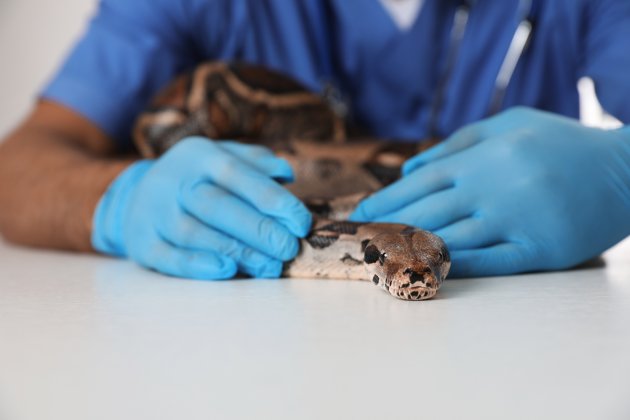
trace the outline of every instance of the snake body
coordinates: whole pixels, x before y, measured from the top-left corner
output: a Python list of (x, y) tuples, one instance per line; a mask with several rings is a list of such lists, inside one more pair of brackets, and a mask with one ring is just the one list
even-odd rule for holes
[(350, 139), (346, 125), (324, 98), (309, 91), (289, 77), (261, 66), (239, 63), (207, 62), (178, 77), (160, 92), (136, 121), (133, 135), (137, 148), (145, 158), (158, 157), (179, 141), (188, 136), (201, 135), (215, 140), (228, 139), (267, 146), (290, 163), (295, 173), (295, 181), (286, 187), (306, 203), (313, 214), (314, 222), (309, 235), (301, 241), (301, 251), (295, 259), (285, 264), (283, 277), (296, 277), (370, 280), (397, 298), (408, 300), (429, 299), (436, 294), (450, 268), (450, 257), (444, 242), (436, 235), (418, 228), (402, 224), (349, 222), (345, 220), (361, 199), (384, 187), (398, 178), (401, 164), (409, 157), (432, 144), (428, 142), (417, 144), (369, 139)]

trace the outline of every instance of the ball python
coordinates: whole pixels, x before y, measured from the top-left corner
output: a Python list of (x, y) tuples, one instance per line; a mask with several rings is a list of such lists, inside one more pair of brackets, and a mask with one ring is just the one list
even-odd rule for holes
[(277, 71), (247, 63), (205, 62), (177, 78), (160, 91), (137, 119), (133, 131), (134, 141), (142, 157), (156, 158), (186, 136), (200, 135), (218, 141), (226, 139), (265, 145), (289, 162), (295, 173), (295, 181), (286, 187), (306, 204), (315, 217), (310, 233), (302, 240), (298, 257), (284, 265), (283, 277), (305, 278), (356, 279), (369, 280), (398, 298), (406, 300), (432, 299), (450, 270), (450, 253), (440, 237), (416, 227), (400, 224), (351, 222), (346, 219), (361, 199), (391, 183), (399, 177), (401, 164), (409, 157), (434, 143), (432, 142), (397, 142), (353, 136), (345, 120), (336, 113), (331, 103), (324, 97), (311, 92), (299, 83)]

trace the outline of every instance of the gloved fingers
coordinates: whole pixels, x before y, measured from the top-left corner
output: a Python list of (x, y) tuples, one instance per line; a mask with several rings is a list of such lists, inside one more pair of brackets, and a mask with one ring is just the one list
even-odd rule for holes
[(398, 210), (373, 220), (377, 222), (402, 223), (412, 225), (427, 230), (432, 231), (454, 223), (457, 221), (469, 216), (473, 210), (472, 203), (455, 188), (443, 190), (429, 195)]
[[(184, 188), (184, 190), (194, 189), (195, 185), (200, 183), (200, 180), (205, 180), (220, 187), (248, 203), (262, 213), (275, 219), (295, 235), (301, 237), (305, 236), (309, 231), (312, 219), (311, 214), (300, 200), (268, 176), (243, 161), (224, 151), (218, 146), (214, 145), (213, 152), (197, 163), (198, 176), (193, 177), (193, 182)], [(214, 205), (212, 202), (201, 205)], [(277, 158), (279, 160), (287, 164), (284, 160)]]
[(404, 163), (402, 167), (402, 175), (407, 176), (417, 169), (427, 164), (453, 155), (477, 144), (483, 139), (483, 122), (479, 122), (464, 127), (458, 130), (453, 134), (442, 142), (411, 158)]
[(282, 262), (257, 251), (237, 240), (204, 224), (190, 215), (182, 214), (178, 223), (174, 223), (162, 229), (159, 233), (166, 241), (182, 249), (213, 252), (231, 258), (237, 265), (240, 272), (245, 273), (253, 277), (276, 278), (282, 273)]
[(501, 242), (502, 236), (500, 232), (496, 228), (485, 221), (475, 217), (469, 217), (459, 220), (454, 223), (434, 231), (434, 233), (442, 238), (451, 251), (462, 250), (468, 250), (486, 247)]
[(235, 157), (244, 161), (258, 170), (279, 182), (292, 182), (294, 178), (293, 170), (286, 160), (278, 157), (268, 148), (260, 145), (245, 144), (231, 141), (218, 141), (217, 143), (221, 148)]
[(469, 250), (455, 250), (450, 252), (452, 264), (449, 277), (477, 277), (486, 276), (507, 275), (530, 270), (530, 261), (528, 258), (528, 254), (521, 245), (514, 243), (504, 242), (484, 248)]
[(182, 193), (181, 201), (184, 208), (191, 214), (202, 222), (271, 257), (285, 262), (295, 257), (299, 249), (298, 239), (282, 223), (260, 212), (243, 200), (218, 187), (208, 183), (201, 183), (191, 189), (185, 189)]
[(350, 216), (350, 220), (355, 221), (372, 221), (402, 209), (434, 193), (451, 188), (453, 184), (453, 180), (450, 174), (438, 168), (427, 168), (422, 169), (415, 173), (401, 179), (361, 201), (361, 202)]
[(515, 107), (486, 119), (462, 127), (442, 142), (435, 146), (417, 155), (406, 161), (402, 168), (402, 174), (405, 176), (422, 166), (453, 155), (470, 148), (490, 137), (497, 137), (514, 131), (523, 127), (523, 123), (531, 119), (532, 113), (530, 109), (522, 107)]
[(239, 255), (239, 269), (243, 272), (255, 278), (278, 278), (281, 276), (283, 269), (283, 262), (279, 260), (270, 258), (250, 247), (243, 247)]
[(522, 106), (515, 106), (501, 112), (478, 123), (484, 137), (497, 136), (501, 136), (521, 129), (531, 130), (532, 122), (535, 118), (545, 117), (541, 111)]
[(150, 249), (147, 254), (137, 260), (139, 263), (162, 273), (178, 277), (197, 279), (212, 280), (227, 279), (233, 277), (237, 271), (236, 263), (228, 257), (213, 252), (188, 250), (177, 247), (163, 240), (159, 240)]
[(202, 136), (191, 136), (175, 144), (165, 155), (176, 159), (181, 158), (187, 162), (190, 169), (196, 169), (200, 176), (216, 176), (222, 174), (224, 178), (229, 175), (229, 168), (235, 164), (239, 164), (236, 169), (249, 168), (268, 177), (283, 179), (287, 178), (292, 179), (293, 172), (287, 161), (274, 155), (262, 146), (241, 144), (237, 147), (236, 143), (215, 141)]

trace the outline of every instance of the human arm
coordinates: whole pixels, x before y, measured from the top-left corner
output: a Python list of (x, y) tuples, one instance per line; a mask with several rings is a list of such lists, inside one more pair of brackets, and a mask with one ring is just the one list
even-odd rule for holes
[(286, 161), (277, 157), (268, 148), (231, 142), (217, 142), (201, 137), (189, 137), (179, 142), (157, 160), (142, 160), (135, 163), (117, 177), (103, 196), (95, 210), (92, 243), (101, 252), (130, 258), (144, 266), (171, 275), (203, 279), (220, 279), (233, 277), (238, 271), (256, 277), (278, 277), (282, 272), (282, 262), (295, 258), (299, 248), (297, 238), (305, 236), (310, 228), (311, 216), (303, 204), (275, 180), (290, 181), (293, 176), (291, 168)]
[(402, 180), (362, 203), (353, 217), (358, 220), (393, 221), (412, 224), (434, 231), (444, 239), (451, 251), (453, 276), (497, 275), (531, 271), (568, 268), (594, 257), (630, 234), (630, 129), (607, 131), (582, 126), (577, 121), (540, 111), (517, 108), (460, 130), (443, 143), (408, 161), (404, 167)]
[(10, 241), (25, 245), (85, 251), (96, 249), (102, 252), (130, 258), (144, 266), (172, 275), (200, 278), (230, 278), (238, 271), (255, 276), (275, 277), (281, 273), (282, 261), (294, 258), (298, 248), (296, 236), (304, 236), (310, 225), (310, 215), (300, 202), (270, 178), (290, 179), (291, 171), (287, 164), (261, 147), (226, 143), (220, 146), (206, 139), (189, 139), (156, 161), (138, 161), (136, 157), (121, 157), (115, 153), (112, 141), (95, 126), (74, 112), (57, 104), (44, 101), (39, 103), (33, 113), (0, 147), (0, 233)]
[[(68, 138), (84, 141), (84, 136), (52, 136), (48, 129), (42, 134), (27, 123), (27, 129), (20, 129), (7, 143), (5, 157), (13, 163), (5, 178), (7, 184), (18, 185), (7, 198), (7, 237), (26, 243), (86, 250), (93, 247), (101, 252), (128, 257), (143, 265), (169, 274), (200, 278), (223, 278), (233, 276), (237, 269), (252, 276), (279, 276), (283, 260), (292, 258), (297, 251), (297, 236), (304, 235), (310, 224), (310, 215), (299, 201), (275, 182), (273, 178), (290, 179), (290, 167), (261, 148), (200, 140), (183, 142), (155, 161), (126, 161), (94, 191), (94, 183), (88, 182), (92, 173), (105, 174), (106, 170), (73, 158), (74, 147), (67, 147)], [(126, 147), (132, 121), (153, 93), (178, 72), (190, 66), (198, 56), (189, 26), (196, 7), (212, 7), (218, 23), (227, 3), (198, 1), (193, 3), (105, 0), (85, 37), (79, 42), (59, 73), (42, 93), (47, 104), (64, 105), (74, 115), (102, 134), (108, 160), (117, 160), (115, 152)], [(56, 216), (60, 225), (67, 225), (70, 218), (80, 225), (81, 246), (68, 245), (50, 222)], [(221, 55), (221, 32), (226, 28), (224, 23), (207, 28), (215, 46), (209, 53)], [(43, 195), (55, 198), (62, 210), (43, 208), (37, 215), (32, 209)], [(58, 192), (70, 182), (87, 183), (85, 191), (70, 190), (66, 196)], [(226, 184), (225, 176), (210, 169), (219, 167), (233, 169), (234, 181)], [(74, 215), (79, 197), (89, 202), (79, 220)], [(41, 241), (42, 231), (31, 222), (39, 216), (39, 224), (52, 231)], [(51, 147), (30, 147), (24, 137), (31, 137)], [(19, 227), (28, 229), (26, 235), (13, 224), (21, 210), (26, 211)], [(50, 154), (51, 165), (39, 165), (40, 152)], [(50, 182), (35, 189), (34, 178), (50, 177)], [(100, 165), (104, 150), (98, 149), (94, 156)], [(60, 178), (61, 166), (66, 170), (66, 178)], [(59, 124), (64, 131), (68, 128), (67, 121)], [(32, 169), (31, 163), (38, 164), (42, 170)], [(62, 206), (67, 200), (73, 211)], [(29, 242), (30, 235), (40, 235)], [(217, 198), (218, 190), (226, 194)]]
[(86, 251), (92, 248), (89, 233), (92, 214), (98, 200), (109, 184), (132, 160), (118, 156), (119, 150), (128, 149), (127, 139), (133, 119), (149, 96), (185, 65), (183, 42), (168, 19), (169, 14), (164, 11), (166, 2), (150, 1), (126, 2), (119, 0), (100, 1), (98, 12), (91, 21), (84, 36), (79, 40), (57, 73), (41, 93), (42, 97), (22, 124), (7, 136), (0, 149), (1, 197), (0, 228), (7, 239), (24, 244)]
[(113, 179), (133, 161), (134, 157), (123, 157), (115, 155), (114, 142), (94, 125), (80, 115), (61, 105), (47, 101), (40, 101), (28, 117), (0, 145), (0, 232), (9, 241), (24, 245), (82, 251), (93, 250), (90, 239), (93, 213), (99, 199)]
[[(433, 150), (415, 158), (405, 166), (405, 177), (388, 191), (371, 199), (353, 216), (360, 219), (383, 218), (420, 223), (444, 236), (447, 243), (454, 250), (452, 274), (462, 276), (503, 274), (527, 271), (566, 268), (598, 254), (628, 235), (628, 168), (630, 164), (629, 128), (611, 132), (583, 127), (578, 122), (538, 111), (518, 108), (462, 129)], [(630, 3), (622, 0), (593, 0), (580, 3), (579, 38), (574, 73), (567, 74), (568, 78), (587, 76), (593, 78), (599, 100), (607, 111), (626, 123), (630, 122), (628, 98), (630, 91), (630, 56), (627, 52), (627, 40), (630, 36)], [(420, 192), (417, 186), (431, 185), (437, 190)], [(397, 209), (408, 207), (404, 216)], [(566, 2), (566, 7), (577, 7), (573, 2)], [(413, 195), (418, 199), (413, 203), (409, 200)], [(380, 210), (377, 201), (385, 204)]]

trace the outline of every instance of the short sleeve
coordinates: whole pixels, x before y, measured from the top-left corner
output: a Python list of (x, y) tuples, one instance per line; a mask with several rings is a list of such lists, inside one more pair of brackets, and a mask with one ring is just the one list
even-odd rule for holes
[(131, 126), (138, 113), (145, 107), (148, 100), (166, 83), (178, 73), (192, 66), (199, 59), (192, 34), (195, 28), (185, 22), (190, 22), (189, 14), (194, 12), (191, 1), (151, 0), (103, 0), (84, 34), (57, 73), (41, 93), (41, 97), (58, 102), (85, 116), (123, 146), (128, 144)]
[(584, 59), (584, 75), (593, 79), (599, 101), (607, 112), (619, 119), (626, 124), (630, 123), (630, 58), (630, 0), (590, 0), (588, 4), (585, 22), (586, 31)]

